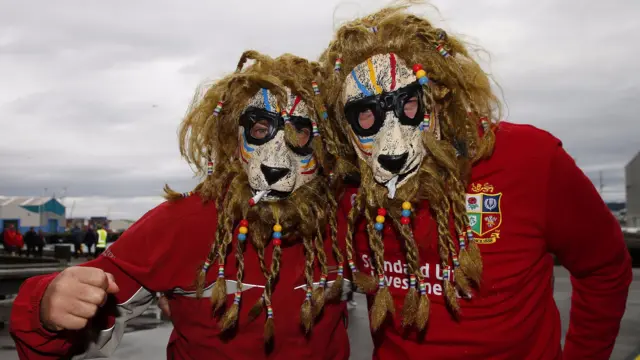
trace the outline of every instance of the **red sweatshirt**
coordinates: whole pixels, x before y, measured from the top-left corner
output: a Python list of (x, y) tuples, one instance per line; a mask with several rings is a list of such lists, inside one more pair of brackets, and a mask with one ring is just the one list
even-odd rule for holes
[[(441, 284), (442, 274), (437, 253), (436, 224), (431, 217), (426, 203), (416, 209), (413, 225), (414, 236), (420, 248), (421, 270), (427, 278), (431, 309), (428, 328), (423, 338), (413, 332), (405, 334), (400, 324), (402, 307), (408, 283), (404, 270), (405, 258), (401, 243), (388, 220), (384, 230), (386, 280), (394, 298), (398, 315), (374, 335), (374, 359), (435, 359), (548, 360), (609, 359), (619, 329), (632, 276), (630, 259), (619, 225), (591, 183), (561, 146), (561, 142), (549, 134), (531, 126), (502, 123), (499, 127), (493, 157), (474, 166), (467, 197), (467, 208), (484, 260), (483, 285), (471, 300), (461, 300), (462, 314), (459, 321), (454, 321), (445, 307)], [(561, 327), (559, 313), (554, 301), (552, 284), (553, 266), (553, 253), (570, 272), (573, 289), (570, 323), (563, 352), (561, 348)], [(355, 239), (360, 270), (371, 271), (371, 258), (368, 248), (364, 221), (360, 221)], [(350, 196), (345, 196), (341, 204), (347, 212), (351, 207)]]
[[(305, 297), (303, 272), (305, 261), (301, 244), (283, 248), (281, 261), (282, 267), (272, 298), (275, 325), (274, 346), (270, 353), (265, 353), (263, 334), (265, 314), (250, 322), (248, 311), (261, 297), (265, 280), (260, 270), (257, 255), (251, 246), (246, 246), (245, 257), (244, 289), (237, 333), (233, 336), (221, 336), (208, 296), (210, 288), (202, 299), (195, 298), (193, 286), (197, 269), (207, 255), (216, 230), (217, 216), (215, 206), (211, 203), (204, 205), (198, 195), (173, 203), (165, 203), (147, 213), (127, 231), (97, 259), (82, 265), (100, 268), (113, 274), (120, 290), (83, 331), (48, 332), (41, 325), (39, 317), (40, 301), (48, 285), (56, 274), (31, 278), (24, 283), (13, 305), (10, 326), (21, 359), (55, 359), (84, 353), (87, 357), (107, 356), (114, 351), (123, 334), (126, 320), (141, 314), (150, 303), (155, 292), (173, 291), (173, 295), (169, 299), (174, 327), (167, 349), (167, 357), (171, 359), (290, 359), (347, 360), (349, 356), (349, 345), (346, 328), (346, 307), (344, 302), (328, 304), (307, 339), (300, 330), (300, 307)], [(227, 280), (227, 306), (232, 305), (234, 296), (236, 267), (235, 252), (228, 254), (225, 273)], [(210, 285), (217, 277), (217, 266), (209, 271), (207, 281)], [(268, 265), (271, 261), (272, 247), (268, 245), (265, 256)], [(330, 242), (327, 241), (327, 254), (331, 254)], [(335, 274), (330, 274), (329, 281), (335, 279)], [(328, 255), (330, 265), (335, 264)]]

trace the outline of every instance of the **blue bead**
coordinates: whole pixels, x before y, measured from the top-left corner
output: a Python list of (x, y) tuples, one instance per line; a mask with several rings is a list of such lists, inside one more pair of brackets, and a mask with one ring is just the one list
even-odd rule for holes
[(245, 241), (246, 239), (246, 234), (239, 233), (237, 236), (237, 239), (240, 241)]
[(402, 216), (405, 217), (409, 217), (411, 215), (411, 211), (409, 210), (402, 210)]
[(281, 232), (273, 232), (272, 237), (276, 239), (280, 239), (282, 235)]
[(426, 76), (424, 77), (422, 77), (418, 79), (420, 85), (425, 85), (429, 80)]
[(381, 231), (382, 230), (384, 226), (383, 223), (375, 223), (375, 225), (374, 226), (377, 231)]

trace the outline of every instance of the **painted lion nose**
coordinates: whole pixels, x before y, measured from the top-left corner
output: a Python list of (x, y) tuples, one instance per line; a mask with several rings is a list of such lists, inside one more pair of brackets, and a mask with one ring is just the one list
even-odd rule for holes
[(279, 168), (271, 167), (261, 164), (260, 167), (265, 179), (270, 186), (275, 183), (287, 175), (291, 171), (286, 168)]
[(390, 172), (395, 174), (399, 173), (405, 164), (408, 158), (408, 152), (398, 155), (388, 155), (382, 154), (378, 156), (378, 161), (383, 168)]

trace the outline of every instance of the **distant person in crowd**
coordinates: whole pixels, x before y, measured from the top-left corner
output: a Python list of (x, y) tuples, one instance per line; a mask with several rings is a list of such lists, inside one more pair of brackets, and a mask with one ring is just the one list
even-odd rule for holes
[(3, 241), (6, 254), (15, 255), (17, 251), (17, 243), (16, 236), (17, 234), (13, 224), (11, 224), (4, 230)]
[(27, 249), (26, 252), (26, 256), (28, 257), (33, 254), (35, 257), (35, 251), (36, 247), (39, 242), (38, 235), (32, 226), (27, 232), (24, 237), (24, 241), (26, 245)]
[(74, 248), (74, 255), (73, 253), (74, 258), (76, 258), (83, 253), (81, 245), (82, 243), (82, 232), (78, 225), (75, 225), (71, 231), (71, 240), (73, 244)]
[(102, 225), (98, 225), (97, 236), (97, 242), (96, 246), (95, 255), (97, 258), (106, 249), (107, 239), (108, 233), (107, 232)]
[(86, 245), (87, 249), (87, 256), (95, 256), (96, 252), (97, 249), (95, 247), (98, 240), (98, 236), (96, 232), (91, 225), (90, 225), (86, 227), (84, 238), (84, 244)]
[(38, 257), (42, 257), (43, 255), (43, 251), (44, 247), (46, 244), (45, 237), (41, 229), (39, 229), (37, 235), (36, 248), (37, 252), (36, 253)]
[(22, 234), (20, 231), (16, 231), (15, 240), (16, 251), (18, 256), (21, 256), (23, 252), (24, 244), (24, 239)]

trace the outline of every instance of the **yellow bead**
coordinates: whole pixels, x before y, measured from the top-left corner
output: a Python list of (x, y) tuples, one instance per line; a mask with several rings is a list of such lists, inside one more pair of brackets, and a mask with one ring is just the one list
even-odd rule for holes
[(384, 223), (385, 219), (385, 217), (380, 215), (379, 214), (376, 218), (376, 222), (380, 223)]
[(426, 72), (424, 70), (420, 70), (416, 73), (416, 77), (419, 78), (421, 78), (426, 76)]
[(403, 202), (402, 206), (403, 210), (411, 210), (411, 208), (412, 206), (410, 202)]
[(279, 224), (275, 224), (273, 227), (273, 231), (276, 232), (281, 232), (282, 230), (282, 226)]
[(239, 228), (239, 233), (244, 234), (246, 234), (248, 231), (247, 227), (242, 226), (242, 227)]

